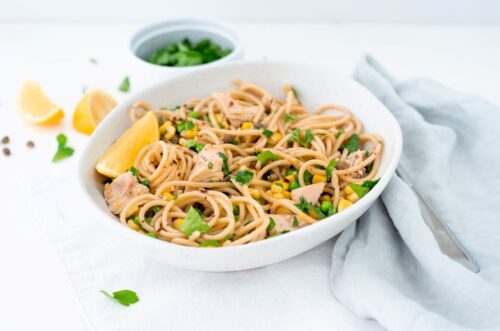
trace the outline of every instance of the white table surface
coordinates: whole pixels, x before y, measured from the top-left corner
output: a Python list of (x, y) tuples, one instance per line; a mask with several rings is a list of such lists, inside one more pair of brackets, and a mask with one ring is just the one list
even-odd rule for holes
[[(0, 232), (0, 330), (70, 330), (77, 331), (86, 329), (63, 266), (41, 226), (27, 207), (26, 183), (50, 183), (50, 177), (63, 166), (75, 166), (73, 160), (53, 165), (50, 160), (56, 148), (55, 135), (64, 131), (78, 151), (87, 139), (71, 128), (71, 114), (84, 86), (101, 87), (115, 94), (118, 99), (125, 97), (116, 90), (122, 78), (128, 74), (125, 56), (127, 39), (138, 25), (69, 24), (59, 25), (0, 24), (0, 136), (10, 135), (12, 154), (9, 159), (0, 154), (0, 169), (3, 176), (0, 185), (0, 205), (2, 225)], [(315, 62), (330, 65), (341, 72), (350, 73), (361, 55), (366, 52), (371, 53), (395, 75), (400, 78), (426, 75), (457, 89), (480, 95), (500, 105), (500, 27), (466, 27), (403, 25), (291, 24), (247, 24), (234, 24), (246, 45), (246, 59), (268, 58)], [(67, 115), (61, 125), (50, 128), (37, 128), (23, 122), (17, 114), (16, 101), (20, 85), (25, 78), (40, 81), (49, 96), (64, 108)], [(339, 304), (337, 310), (330, 312), (338, 317), (338, 323), (333, 328), (341, 330), (380, 330), (376, 323), (361, 320)], [(35, 150), (27, 150), (25, 142), (31, 139), (37, 144)], [(89, 64), (90, 56), (99, 60), (97, 65)]]

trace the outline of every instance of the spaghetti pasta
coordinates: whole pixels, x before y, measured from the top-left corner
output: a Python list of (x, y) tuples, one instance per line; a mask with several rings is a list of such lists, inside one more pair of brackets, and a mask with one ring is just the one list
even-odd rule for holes
[(336, 104), (324, 105), (312, 113), (301, 103), (294, 89), (288, 84), (283, 87), (284, 99), (275, 98), (260, 86), (246, 82), (236, 81), (234, 90), (227, 92), (216, 92), (206, 98), (189, 100), (175, 109), (156, 109), (142, 100), (131, 106), (130, 118), (134, 123), (148, 112), (153, 112), (159, 120), (161, 139), (142, 148), (136, 157), (132, 169), (105, 185), (104, 195), (113, 213), (118, 214), (121, 222), (145, 234), (180, 245), (208, 247), (243, 245), (299, 229), (343, 210), (364, 196), (375, 184), (383, 149), (383, 142), (380, 136), (363, 133), (362, 125), (346, 107)]

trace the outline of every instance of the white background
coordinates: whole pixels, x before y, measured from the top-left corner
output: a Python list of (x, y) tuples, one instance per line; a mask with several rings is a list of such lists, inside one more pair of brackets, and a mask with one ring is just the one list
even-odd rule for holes
[[(500, 0), (397, 1), (393, 0), (366, 1), (270, 0), (239, 1), (223, 0), (206, 1), (200, 0), (142, 0), (133, 2), (93, 0), (80, 1), (58, 0), (33, 1), (23, 0), (0, 0), (0, 138), (5, 134), (11, 135), (14, 153), (9, 160), (0, 155), (0, 205), (2, 225), (0, 232), (0, 330), (63, 330), (86, 331), (69, 279), (50, 241), (44, 233), (43, 220), (39, 224), (34, 218), (34, 213), (27, 209), (25, 190), (21, 183), (28, 177), (41, 172), (48, 178), (58, 169), (49, 160), (55, 148), (54, 137), (62, 128), (42, 129), (27, 125), (17, 115), (15, 107), (18, 90), (23, 79), (30, 78), (40, 81), (50, 96), (63, 106), (67, 114), (62, 124), (79, 151), (86, 138), (71, 131), (71, 115), (82, 86), (95, 81), (116, 94), (116, 86), (126, 73), (126, 67), (114, 63), (122, 54), (129, 36), (141, 23), (181, 16), (200, 16), (230, 20), (246, 45), (245, 57), (249, 59), (267, 58), (300, 61), (313, 61), (331, 66), (344, 73), (351, 72), (360, 56), (366, 52), (371, 53), (397, 77), (428, 76), (455, 88), (482, 96), (500, 105), (500, 26), (483, 26), (500, 23)], [(361, 320), (339, 304), (337, 310), (331, 312), (339, 321), (333, 328), (344, 330), (375, 330), (374, 323)], [(89, 57), (95, 57), (114, 74), (103, 76), (87, 62)], [(331, 242), (323, 246), (326, 280)], [(26, 151), (24, 144), (27, 139), (34, 139), (38, 146), (32, 151)], [(18, 162), (22, 156), (33, 163)], [(37, 172), (30, 172), (30, 166), (37, 166)], [(56, 68), (70, 68), (65, 71)]]
[(149, 20), (159, 20), (182, 16), (200, 16), (242, 22), (264, 21), (277, 22), (387, 22), (410, 23), (437, 23), (500, 24), (499, 0), (493, 0), (338, 0), (254, 0), (250, 1), (236, 0), (142, 0), (138, 1), (112, 0), (87, 0), (83, 1), (65, 0), (0, 0), (0, 21), (28, 21), (45, 22), (49, 21), (70, 22), (83, 21), (128, 23)]

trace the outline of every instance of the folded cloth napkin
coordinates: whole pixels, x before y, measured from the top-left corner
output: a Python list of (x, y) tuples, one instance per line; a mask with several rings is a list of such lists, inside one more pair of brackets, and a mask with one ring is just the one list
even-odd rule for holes
[(377, 320), (381, 325), (390, 330), (500, 330), (500, 150), (497, 145), (500, 140), (500, 108), (478, 97), (454, 91), (440, 84), (427, 79), (421, 79), (399, 82), (386, 73), (374, 59), (367, 56), (358, 65), (353, 76), (379, 98), (398, 120), (403, 131), (404, 143), (401, 163), (411, 175), (426, 199), (441, 216), (481, 267), (479, 275), (470, 271), (441, 253), (432, 234), (422, 219), (416, 198), (400, 177), (394, 176), (382, 196), (357, 223), (352, 225), (341, 234), (333, 250), (331, 276), (331, 287), (336, 297), (359, 316)]

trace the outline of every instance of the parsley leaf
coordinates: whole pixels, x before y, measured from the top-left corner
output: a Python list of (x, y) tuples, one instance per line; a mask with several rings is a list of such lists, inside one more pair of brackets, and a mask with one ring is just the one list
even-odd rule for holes
[(234, 236), (234, 234), (229, 234), (223, 238), (223, 241), (229, 240), (233, 238)]
[(132, 174), (133, 176), (138, 177), (138, 171), (133, 165), (129, 170)]
[(187, 115), (192, 118), (199, 119), (201, 118), (201, 113), (194, 111), (191, 112)]
[(274, 133), (270, 130), (266, 129), (263, 130), (263, 135), (268, 138), (270, 138), (273, 134)]
[(349, 187), (355, 192), (359, 199), (360, 198), (361, 198), (368, 193), (370, 189), (361, 185), (353, 183), (348, 183)]
[(147, 178), (145, 179), (140, 183), (143, 185), (149, 187), (150, 182), (151, 180)]
[(349, 139), (345, 147), (346, 148), (348, 149), (349, 153), (352, 153), (358, 150), (359, 148), (359, 137), (357, 134), (353, 134)]
[(362, 185), (363, 187), (367, 187), (367, 188), (371, 189), (378, 183), (380, 179), (375, 179), (377, 180), (366, 180)]
[(97, 65), (98, 62), (96, 58), (89, 58), (89, 62), (92, 64)]
[(290, 122), (296, 120), (298, 117), (298, 115), (292, 114), (286, 114), (285, 117), (285, 122)]
[(70, 147), (66, 146), (67, 141), (67, 137), (63, 134), (59, 134), (56, 138), (58, 143), (58, 149), (54, 156), (53, 157), (52, 162), (56, 162), (69, 157), (73, 155), (74, 151), (74, 149)]
[(223, 165), (222, 169), (225, 176), (229, 175), (230, 173), (229, 167), (228, 164), (228, 159), (225, 153), (219, 152), (218, 154), (221, 158), (223, 161)]
[(199, 144), (197, 143), (193, 140), (189, 140), (188, 142), (187, 140), (185, 147), (192, 149), (199, 153), (200, 152), (202, 151), (205, 146), (204, 144)]
[(192, 121), (188, 120), (180, 120), (176, 127), (177, 132), (180, 133), (183, 131), (193, 129), (195, 125), (194, 124)]
[(194, 208), (190, 207), (185, 219), (180, 228), (180, 230), (189, 236), (196, 231), (199, 231), (200, 233), (204, 233), (210, 230), (211, 228), (203, 219), (200, 213)]
[(260, 163), (264, 164), (270, 161), (276, 161), (280, 159), (279, 157), (270, 150), (265, 150), (267, 151), (262, 152), (257, 155), (257, 158)]
[(274, 219), (271, 217), (269, 217), (270, 221), (269, 226), (268, 224), (267, 231), (270, 232), (271, 232), (273, 228), (274, 228), (276, 224)]
[(121, 83), (119, 87), (119, 90), (122, 92), (129, 92), (130, 88), (130, 81), (128, 76), (126, 76)]
[(299, 224), (298, 220), (296, 216), (294, 216), (293, 219), (293, 224), (292, 222), (293, 227), (297, 227)]
[(219, 246), (219, 241), (217, 240), (208, 240), (203, 242), (198, 246), (201, 247), (215, 247)]
[(313, 138), (312, 134), (310, 130), (307, 130), (305, 131), (304, 140), (301, 139), (300, 134), (300, 129), (298, 128), (292, 131), (292, 138), (301, 145), (305, 147), (306, 147), (312, 142)]
[(321, 219), (326, 217), (324, 213), (318, 208), (313, 205), (309, 202), (303, 197), (300, 197), (300, 203), (294, 205), (305, 213), (307, 213), (309, 209), (310, 210), (313, 212)]
[(303, 178), (306, 185), (308, 185), (312, 184), (312, 177), (313, 177), (312, 173), (307, 170), (306, 171), (305, 169)]
[(153, 238), (157, 238), (157, 237), (156, 233), (150, 232), (149, 231), (146, 235)]
[(238, 171), (235, 178), (236, 180), (237, 181), (242, 184), (248, 184), (252, 179), (254, 175), (255, 174), (251, 171), (247, 170), (242, 170)]
[(326, 173), (327, 182), (330, 182), (333, 170), (336, 166), (336, 162), (335, 160), (331, 160), (328, 164), (325, 171)]
[(338, 130), (335, 135), (337, 139), (339, 136), (340, 138), (340, 134), (341, 135), (346, 131), (342, 129), (340, 130)]
[(137, 295), (134, 291), (128, 290), (122, 290), (114, 292), (111, 294), (103, 290), (100, 290), (101, 294), (102, 293), (109, 298), (125, 306), (129, 306), (139, 301), (139, 299)]

